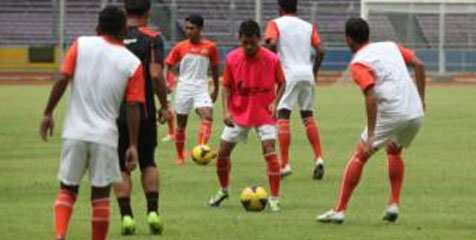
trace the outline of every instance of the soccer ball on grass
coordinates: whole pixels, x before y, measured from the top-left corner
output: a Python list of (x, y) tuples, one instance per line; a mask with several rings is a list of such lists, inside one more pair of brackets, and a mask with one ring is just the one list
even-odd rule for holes
[(199, 165), (206, 165), (216, 158), (217, 155), (215, 151), (211, 149), (208, 145), (199, 145), (195, 147), (194, 147), (192, 151), (192, 155), (191, 156), (193, 161)]
[(257, 212), (261, 211), (265, 208), (268, 201), (268, 195), (266, 191), (263, 187), (257, 186), (251, 186), (244, 188), (241, 194), (240, 200), (244, 209), (247, 211)]

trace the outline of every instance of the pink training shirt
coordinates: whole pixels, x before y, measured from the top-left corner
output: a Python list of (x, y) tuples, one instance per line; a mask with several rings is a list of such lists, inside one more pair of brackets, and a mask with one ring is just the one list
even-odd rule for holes
[(280, 61), (277, 55), (266, 49), (260, 48), (254, 57), (247, 57), (241, 47), (227, 54), (225, 69), (223, 75), (223, 86), (231, 90), (231, 96), (229, 100), (229, 110), (235, 123), (241, 126), (248, 127), (253, 127), (270, 124), (275, 124), (275, 120), (272, 115), (269, 107), (273, 102), (275, 98), (275, 83), (285, 83), (284, 76)]

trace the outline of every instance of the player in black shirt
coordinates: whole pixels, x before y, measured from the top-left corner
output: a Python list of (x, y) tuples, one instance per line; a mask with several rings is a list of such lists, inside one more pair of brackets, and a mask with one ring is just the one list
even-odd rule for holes
[[(156, 94), (161, 105), (159, 112), (159, 121), (163, 122), (168, 116), (168, 108), (166, 98), (167, 91), (162, 69), (164, 54), (164, 47), (160, 34), (146, 27), (151, 5), (150, 0), (125, 0), (125, 6), (127, 14), (128, 35), (125, 39), (125, 46), (140, 59), (144, 68), (144, 75), (146, 90), (145, 96), (146, 98), (145, 105), (142, 109), (141, 114), (140, 132), (138, 144), (139, 164), (141, 171), (142, 186), (147, 200), (147, 220), (152, 234), (161, 234), (163, 226), (158, 210), (159, 190), (159, 177), (154, 158), (154, 154), (157, 143), (157, 124), (156, 109), (154, 101), (154, 93)], [(126, 109), (124, 103), (118, 120), (119, 138), (119, 143), (118, 148), (120, 164), (123, 179), (121, 183), (116, 184), (114, 188), (121, 214), (121, 233), (125, 235), (135, 234), (135, 222), (132, 211), (130, 201), (132, 186), (130, 172), (126, 169), (125, 152), (129, 143), (129, 139), (127, 127)]]

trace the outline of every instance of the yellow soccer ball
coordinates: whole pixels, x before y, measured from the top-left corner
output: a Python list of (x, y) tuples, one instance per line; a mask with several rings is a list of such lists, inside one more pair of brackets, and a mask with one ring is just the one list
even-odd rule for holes
[(257, 186), (251, 186), (244, 188), (240, 196), (240, 200), (244, 209), (247, 211), (257, 212), (261, 211), (265, 208), (268, 201), (268, 195), (266, 191), (263, 187)]
[(191, 157), (194, 162), (200, 165), (206, 165), (216, 158), (217, 155), (215, 151), (211, 149), (208, 145), (199, 145), (193, 148)]

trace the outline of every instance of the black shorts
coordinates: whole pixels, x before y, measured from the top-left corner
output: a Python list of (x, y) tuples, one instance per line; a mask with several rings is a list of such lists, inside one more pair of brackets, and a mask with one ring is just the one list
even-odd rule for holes
[[(154, 155), (157, 144), (157, 126), (155, 121), (142, 121), (140, 125), (140, 130), (138, 142), (138, 150), (139, 166), (141, 171), (149, 167), (156, 167)], [(126, 160), (125, 158), (127, 149), (129, 145), (129, 134), (127, 125), (125, 122), (119, 121), (118, 124), (119, 135), (118, 150), (120, 168), (122, 172), (126, 172)]]

